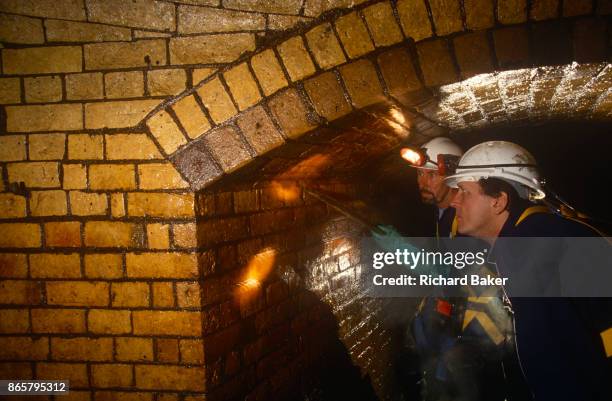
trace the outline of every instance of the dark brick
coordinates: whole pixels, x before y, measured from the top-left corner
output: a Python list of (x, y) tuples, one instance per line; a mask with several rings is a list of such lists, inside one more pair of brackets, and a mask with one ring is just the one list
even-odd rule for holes
[(399, 48), (388, 51), (379, 55), (377, 60), (381, 70), (384, 79), (388, 89), (391, 94), (395, 94), (417, 90), (423, 86), (415, 71), (411, 58), (406, 49)]
[(248, 141), (258, 154), (262, 154), (282, 144), (285, 141), (272, 122), (270, 118), (261, 106), (258, 106), (245, 112), (238, 118), (237, 123)]
[(456, 37), (453, 41), (457, 60), (462, 78), (467, 78), (480, 73), (490, 72), (493, 68), (488, 40), (485, 32), (478, 32)]
[(458, 77), (455, 68), (446, 40), (436, 40), (434, 41), (422, 42), (417, 44), (417, 49), (419, 60), (426, 86), (437, 86), (457, 81)]
[(206, 134), (203, 138), (204, 143), (206, 143), (213, 154), (218, 161), (225, 172), (230, 172), (249, 162), (252, 158), (249, 153), (246, 146), (243, 142), (239, 135), (233, 127), (228, 126), (216, 129)]
[(185, 148), (172, 156), (172, 161), (177, 168), (187, 179), (194, 190), (201, 189), (224, 173), (216, 164), (206, 149), (201, 141), (194, 141)]
[(528, 65), (529, 61), (529, 38), (527, 29), (523, 27), (511, 27), (493, 31), (493, 36), (496, 56), (500, 67), (522, 67)]

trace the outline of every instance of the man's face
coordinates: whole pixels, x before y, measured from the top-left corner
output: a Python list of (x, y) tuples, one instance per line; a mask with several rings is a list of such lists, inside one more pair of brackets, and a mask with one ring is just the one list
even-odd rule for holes
[(456, 215), (459, 233), (479, 238), (485, 238), (491, 234), (491, 223), (495, 215), (493, 208), (495, 199), (484, 194), (479, 183), (473, 182), (459, 182), (458, 189), (450, 205), (456, 209)]
[(438, 174), (437, 170), (431, 169), (423, 169), (419, 168), (417, 171), (417, 181), (420, 193), (421, 199), (423, 203), (437, 205), (443, 201), (449, 193), (450, 189), (448, 186), (443, 183), (445, 177)]

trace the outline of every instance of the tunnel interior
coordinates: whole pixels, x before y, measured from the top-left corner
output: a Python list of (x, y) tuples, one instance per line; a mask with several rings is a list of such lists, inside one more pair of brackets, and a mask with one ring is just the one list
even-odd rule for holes
[[(591, 119), (518, 121), (456, 131), (424, 117), (422, 112), (432, 101), (432, 93), (415, 93), (410, 100), (415, 107), (385, 102), (352, 113), (280, 147), (200, 191), (197, 198), (198, 246), (204, 250), (202, 266), (212, 266), (202, 273), (202, 308), (214, 317), (205, 321), (204, 336), (210, 345), (211, 384), (224, 383), (214, 390), (224, 398), (250, 391), (265, 398), (329, 400), (352, 399), (419, 399), (419, 364), (409, 332), (409, 323), (416, 310), (419, 299), (378, 299), (365, 297), (359, 278), (366, 265), (360, 258), (359, 240), (370, 233), (366, 224), (391, 224), (406, 236), (431, 236), (434, 209), (420, 202), (415, 173), (399, 155), (400, 146), (419, 144), (436, 135), (448, 135), (465, 149), (487, 140), (504, 140), (518, 143), (534, 154), (549, 185), (575, 208), (599, 220), (600, 227), (607, 229), (610, 216), (601, 188), (609, 181), (608, 173), (611, 124)], [(355, 214), (359, 220), (337, 211), (338, 204)], [(322, 193), (337, 202), (330, 204), (313, 195)]]

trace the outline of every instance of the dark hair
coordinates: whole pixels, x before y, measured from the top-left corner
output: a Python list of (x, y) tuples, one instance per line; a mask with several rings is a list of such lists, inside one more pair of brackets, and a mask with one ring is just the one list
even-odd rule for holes
[(521, 198), (515, 188), (511, 184), (504, 180), (497, 178), (482, 178), (478, 181), (484, 194), (497, 199), (501, 194), (503, 192), (507, 194), (508, 201), (505, 210), (507, 210), (511, 213), (521, 211), (530, 204), (528, 201)]

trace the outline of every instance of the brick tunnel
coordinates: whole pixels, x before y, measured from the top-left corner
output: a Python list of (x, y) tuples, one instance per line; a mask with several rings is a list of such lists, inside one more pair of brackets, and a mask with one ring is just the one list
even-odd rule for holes
[[(603, 0), (401, 0), (397, 1), (269, 0), (139, 1), (97, 0), (27, 1), (7, 0), (0, 3), (0, 40), (2, 44), (0, 174), (0, 379), (70, 380), (70, 395), (35, 396), (39, 399), (112, 400), (419, 400), (416, 372), (406, 328), (419, 300), (369, 298), (360, 283), (365, 266), (358, 243), (369, 232), (363, 224), (339, 212), (316, 194), (326, 194), (374, 224), (391, 222), (406, 235), (429, 235), (430, 211), (418, 199), (414, 174), (399, 156), (398, 148), (445, 134), (466, 148), (487, 139), (510, 139), (534, 151), (554, 185), (581, 208), (605, 216), (607, 204), (596, 196), (608, 165), (612, 108), (611, 22), (612, 2)], [(579, 160), (588, 176), (576, 178), (568, 159)]]

